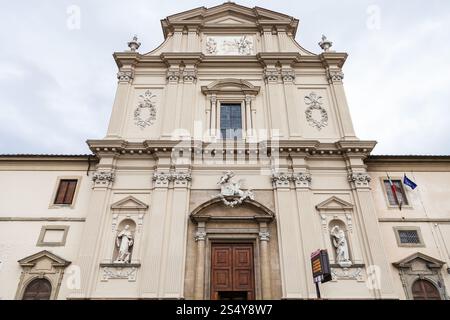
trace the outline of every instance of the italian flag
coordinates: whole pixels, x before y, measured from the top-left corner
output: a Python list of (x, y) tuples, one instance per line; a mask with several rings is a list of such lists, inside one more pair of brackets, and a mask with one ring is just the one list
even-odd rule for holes
[(391, 189), (395, 199), (399, 207), (399, 209), (400, 211), (402, 206), (402, 202), (403, 201), (399, 200), (395, 184), (392, 181), (389, 175), (386, 173)]

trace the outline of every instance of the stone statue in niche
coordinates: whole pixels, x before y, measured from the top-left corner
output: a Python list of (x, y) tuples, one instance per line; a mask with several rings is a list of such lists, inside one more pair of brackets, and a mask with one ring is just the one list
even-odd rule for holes
[(338, 264), (342, 267), (350, 267), (352, 264), (349, 257), (349, 250), (347, 241), (345, 233), (343, 229), (342, 229), (338, 226), (334, 226), (331, 230), (330, 232), (332, 239), (336, 252), (336, 259)]
[(130, 263), (131, 254), (131, 250), (134, 243), (134, 239), (129, 225), (125, 225), (124, 229), (120, 232), (119, 233), (116, 238), (116, 247), (117, 245), (119, 251), (116, 259), (113, 263)]

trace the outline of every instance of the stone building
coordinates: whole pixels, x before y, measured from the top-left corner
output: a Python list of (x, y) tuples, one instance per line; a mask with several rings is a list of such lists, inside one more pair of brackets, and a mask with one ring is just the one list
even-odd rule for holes
[[(450, 285), (450, 156), (371, 156), (376, 141), (361, 141), (355, 134), (344, 91), (342, 69), (348, 54), (332, 51), (332, 43), (323, 36), (320, 55), (307, 51), (295, 41), (298, 19), (259, 7), (249, 8), (229, 2), (211, 8), (201, 7), (162, 19), (164, 42), (150, 53), (140, 53), (137, 38), (129, 43), (130, 50), (113, 54), (118, 67), (118, 85), (107, 134), (102, 140), (87, 140), (93, 155), (0, 155), (0, 299), (87, 299), (128, 298), (151, 299), (308, 299), (317, 297), (311, 270), (310, 254), (320, 248), (328, 250), (333, 280), (321, 285), (322, 296), (329, 299), (447, 299)], [(402, 182), (404, 173), (419, 186), (413, 190)], [(387, 174), (395, 186), (394, 195)]]

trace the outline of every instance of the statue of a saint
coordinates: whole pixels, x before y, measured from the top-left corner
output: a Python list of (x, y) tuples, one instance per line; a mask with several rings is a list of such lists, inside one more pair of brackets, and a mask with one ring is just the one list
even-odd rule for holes
[(131, 253), (131, 247), (133, 246), (134, 242), (133, 236), (130, 230), (130, 226), (129, 225), (125, 225), (124, 229), (120, 232), (119, 233), (116, 238), (116, 245), (119, 249), (119, 252), (117, 258), (114, 262), (117, 263), (130, 263)]
[(336, 259), (338, 264), (343, 267), (348, 267), (352, 264), (349, 257), (349, 250), (347, 241), (345, 233), (339, 226), (335, 226), (331, 229), (330, 233), (332, 237), (333, 244), (335, 248), (336, 252)]

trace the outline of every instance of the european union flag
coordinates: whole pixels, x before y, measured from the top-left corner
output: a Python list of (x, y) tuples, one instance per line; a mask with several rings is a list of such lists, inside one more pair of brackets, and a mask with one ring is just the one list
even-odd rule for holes
[(410, 180), (406, 175), (405, 173), (403, 183), (408, 186), (412, 189), (414, 190), (417, 186), (417, 184)]

